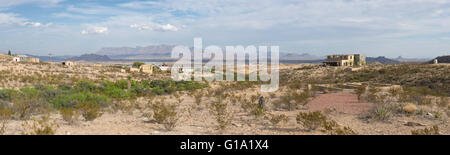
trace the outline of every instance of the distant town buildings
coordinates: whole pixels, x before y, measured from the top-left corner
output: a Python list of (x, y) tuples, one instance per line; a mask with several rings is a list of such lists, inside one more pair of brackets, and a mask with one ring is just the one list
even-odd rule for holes
[(140, 71), (141, 72), (149, 74), (152, 74), (153, 72), (153, 65), (142, 65), (139, 67)]
[(63, 64), (61, 65), (66, 66), (70, 66), (68, 67), (72, 66), (75, 66), (76, 64), (76, 62), (74, 61), (65, 61), (61, 63)]
[(366, 64), (366, 56), (361, 54), (347, 54), (343, 55), (328, 55), (326, 60), (324, 63), (325, 65), (330, 66), (362, 66)]
[(39, 58), (35, 58), (30, 56), (22, 55), (18, 55), (14, 57), (13, 60), (15, 62), (26, 62), (39, 63), (40, 61), (40, 59)]

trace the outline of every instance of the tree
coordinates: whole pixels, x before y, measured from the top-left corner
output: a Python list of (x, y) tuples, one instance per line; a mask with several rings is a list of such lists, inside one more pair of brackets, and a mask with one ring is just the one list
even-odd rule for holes
[(142, 65), (146, 64), (142, 62), (134, 62), (132, 66), (138, 68)]
[(10, 55), (12, 55), (10, 49), (8, 52), (8, 55), (12, 56)]

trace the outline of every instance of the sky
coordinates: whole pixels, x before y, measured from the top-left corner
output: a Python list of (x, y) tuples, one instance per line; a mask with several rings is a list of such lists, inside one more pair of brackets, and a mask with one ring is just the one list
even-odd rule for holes
[(280, 52), (301, 53), (307, 53), (318, 56), (339, 53), (361, 53), (370, 56), (378, 56), (416, 58), (414, 57), (431, 58), (438, 56), (450, 54), (450, 0), (225, 0), (100, 0), (0, 0), (0, 52), (12, 51), (36, 55), (46, 55), (50, 52), (54, 55), (77, 55), (87, 53), (94, 53), (103, 47), (132, 47), (164, 44), (193, 46), (193, 38), (202, 37), (204, 46), (215, 45), (219, 46), (256, 45), (280, 46)]

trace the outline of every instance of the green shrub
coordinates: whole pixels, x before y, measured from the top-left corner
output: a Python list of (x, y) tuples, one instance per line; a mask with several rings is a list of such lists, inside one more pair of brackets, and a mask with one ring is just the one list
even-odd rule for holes
[(83, 92), (87, 91), (90, 92), (94, 92), (98, 90), (98, 87), (93, 81), (89, 80), (81, 80), (79, 81), (75, 84), (74, 89), (79, 92)]
[(19, 93), (15, 90), (9, 89), (1, 89), (0, 92), (0, 100), (7, 101), (11, 101), (14, 95), (18, 94)]
[(136, 96), (132, 93), (129, 92), (131, 91), (127, 91), (121, 88), (116, 87), (112, 86), (108, 86), (105, 88), (104, 89), (102, 93), (113, 98), (120, 99), (126, 99)]
[(56, 108), (70, 108), (74, 107), (78, 104), (85, 103), (90, 103), (99, 105), (104, 107), (108, 105), (109, 105), (110, 101), (108, 97), (107, 96), (94, 94), (90, 92), (77, 92), (79, 93), (75, 93), (60, 95), (51, 100), (50, 103)]

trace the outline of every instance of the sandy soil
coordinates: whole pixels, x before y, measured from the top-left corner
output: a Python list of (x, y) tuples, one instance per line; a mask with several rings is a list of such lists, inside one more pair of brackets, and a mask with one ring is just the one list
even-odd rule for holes
[[(328, 109), (336, 109), (327, 112), (328, 117), (333, 120), (344, 126), (348, 126), (360, 134), (409, 134), (412, 129), (420, 129), (434, 125), (439, 125), (441, 134), (450, 134), (450, 127), (446, 116), (440, 119), (435, 119), (431, 117), (417, 116), (409, 116), (395, 117), (386, 122), (368, 121), (360, 118), (373, 106), (372, 103), (358, 102), (355, 94), (344, 93), (321, 94), (307, 104), (305, 109), (290, 111), (271, 111), (276, 114), (285, 114), (290, 118), (287, 123), (274, 127), (267, 121), (261, 118), (256, 118), (241, 109), (239, 105), (233, 105), (230, 107), (233, 113), (232, 124), (223, 132), (216, 130), (216, 123), (213, 117), (205, 106), (198, 108), (192, 108), (195, 103), (193, 99), (187, 95), (183, 96), (184, 100), (178, 111), (180, 119), (176, 128), (172, 131), (167, 131), (162, 125), (158, 124), (153, 120), (143, 116), (143, 114), (149, 112), (136, 110), (132, 114), (125, 112), (119, 112), (115, 113), (107, 112), (102, 116), (91, 122), (79, 121), (76, 124), (70, 125), (63, 121), (59, 114), (53, 114), (51, 118), (55, 119), (58, 125), (57, 134), (66, 135), (99, 135), (97, 134), (106, 135), (162, 135), (185, 134), (195, 135), (214, 134), (248, 134), (252, 135), (265, 134), (299, 135), (308, 134), (325, 134), (319, 131), (309, 132), (304, 130), (296, 123), (295, 118), (299, 111), (314, 111), (319, 110), (324, 111)], [(11, 121), (8, 127), (7, 134), (21, 134), (23, 121)], [(404, 125), (408, 122), (414, 122), (426, 125), (413, 127)], [(208, 100), (203, 101), (208, 103)]]

